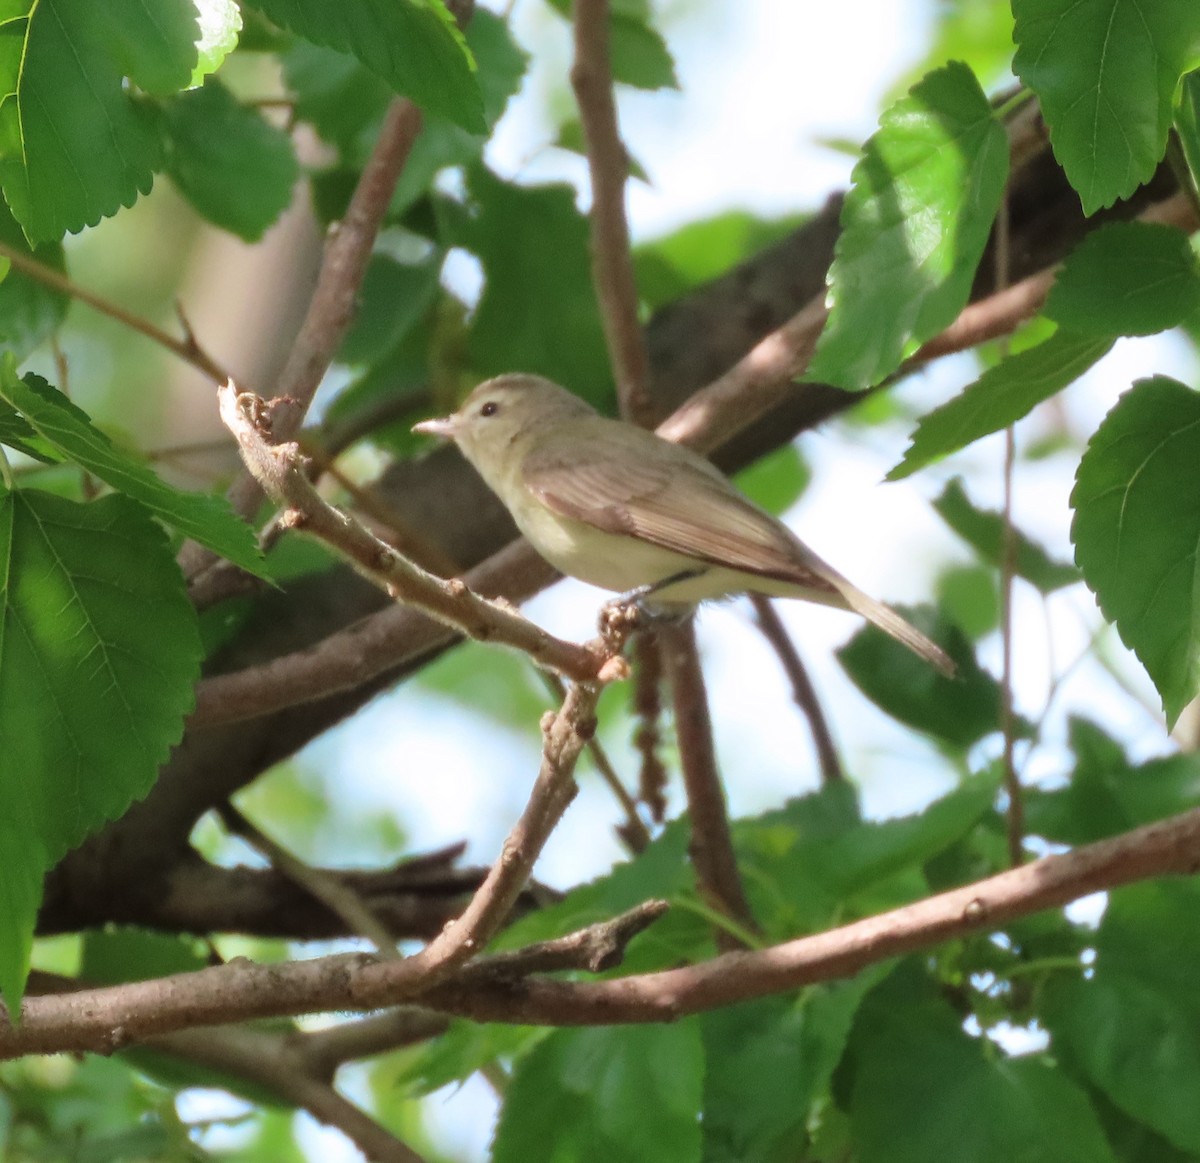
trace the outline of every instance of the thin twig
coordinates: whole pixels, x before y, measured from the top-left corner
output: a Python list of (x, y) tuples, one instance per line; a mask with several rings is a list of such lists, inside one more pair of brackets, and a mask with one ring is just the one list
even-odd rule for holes
[[(289, 350), (288, 359), (275, 384), (271, 407), (274, 431), (279, 440), (289, 440), (297, 434), (314, 394), (334, 357), (354, 313), (362, 280), (396, 183), (422, 126), (422, 112), (408, 100), (397, 98), (389, 105), (372, 153), (362, 171), (344, 217), (326, 240), (319, 273), (303, 322)], [(263, 496), (259, 481), (245, 472), (230, 487), (227, 494), (234, 511), (248, 520), (255, 516)], [(220, 562), (214, 552), (190, 542), (180, 551), (179, 564), (190, 586)], [(218, 383), (229, 382), (230, 376), (222, 375)]]
[(153, 1039), (148, 1043), (151, 1048), (256, 1084), (288, 1103), (308, 1111), (317, 1120), (341, 1131), (368, 1159), (382, 1163), (423, 1163), (423, 1158), (340, 1093), (327, 1081), (311, 1074), (303, 1057), (297, 1054), (287, 1037), (257, 1030), (219, 1027), (213, 1029), (176, 1031)]
[[(649, 845), (651, 838), (648, 830), (638, 814), (637, 803), (626, 788), (599, 739), (594, 736), (586, 742), (588, 753), (597, 771), (625, 813), (624, 822), (616, 827), (616, 833), (632, 854), (640, 853)], [(560, 704), (566, 697), (566, 689), (561, 679), (549, 672), (542, 670), (540, 674), (547, 688)]]
[[(335, 481), (348, 495), (356, 510), (372, 520), (385, 531), (387, 542), (403, 555), (434, 574), (446, 578), (456, 575), (459, 571), (457, 564), (447, 555), (431, 537), (408, 525), (374, 488), (360, 486), (350, 479), (334, 463), (329, 462), (309, 473), (310, 480), (323, 473)], [(307, 454), (307, 448), (301, 443), (302, 450)]]
[(815, 689), (782, 620), (768, 597), (753, 593), (750, 598), (755, 611), (760, 630), (775, 652), (792, 686), (793, 697), (808, 723), (817, 753), (823, 784), (842, 781), (845, 777), (829, 727)]
[(622, 962), (629, 942), (667, 912), (671, 906), (666, 900), (653, 899), (644, 902), (617, 916), (563, 936), (488, 957), (472, 968), (483, 979), (523, 977), (530, 974), (582, 969), (596, 973), (614, 968)]
[(417, 974), (424, 988), (449, 974), (452, 970), (481, 952), (504, 922), (526, 884), (542, 848), (578, 791), (573, 772), (580, 753), (596, 729), (595, 710), (601, 688), (594, 684), (577, 683), (571, 686), (559, 712), (547, 712), (542, 721), (543, 747), (539, 772), (525, 809), (504, 842), (501, 853), (461, 916), (404, 966), (407, 978)]
[(629, 172), (629, 157), (619, 135), (610, 57), (608, 0), (574, 0), (574, 60), (571, 73), (587, 153), (593, 200), (590, 213), (592, 272), (622, 416), (649, 427), (653, 411), (648, 392), (649, 363), (638, 313), (638, 300), (625, 207), (625, 187)]
[(0, 241), (0, 257), (7, 259), (15, 269), (35, 280), (90, 307), (136, 332), (150, 339), (199, 371), (217, 385), (229, 378), (229, 373), (204, 352), (190, 335), (184, 340), (177, 339), (146, 319), (90, 291), (32, 257)]
[(292, 1034), (291, 1047), (303, 1060), (308, 1073), (320, 1079), (332, 1079), (338, 1068), (348, 1062), (361, 1060), (431, 1039), (443, 1033), (449, 1024), (448, 1017), (414, 1006), (402, 1006), (384, 1013), (344, 1022), (319, 1030)]
[[(1006, 813), (1006, 835), (1010, 867), (1017, 867), (1024, 859), (1024, 793), (1015, 764), (1014, 665), (1013, 651), (1014, 643), (1013, 598), (1017, 545), (1013, 514), (1013, 496), (1015, 461), (1015, 428), (1011, 424), (1006, 428), (1003, 470), (1003, 536), (1000, 569), (1002, 668), (1000, 723), (1003, 743), (1002, 762), (1003, 779), (1008, 801)], [(1010, 264), (1008, 200), (1006, 195), (1002, 200), (995, 224), (994, 260), (997, 293), (1003, 293), (1008, 283)], [(1007, 349), (1006, 340), (1001, 339), (1002, 348)]]
[[(1063, 854), (1046, 857), (968, 885), (851, 924), (756, 951), (727, 953), (697, 965), (597, 982), (505, 977), (489, 986), (486, 958), (420, 995), (422, 1006), (485, 1021), (574, 1026), (669, 1020), (754, 998), (792, 991), (812, 983), (849, 977), (867, 966), (974, 933), (997, 931), (1010, 921), (1105, 890), (1164, 875), (1194, 875), (1200, 868), (1200, 809), (1193, 810)], [(243, 959), (189, 973), (62, 994), (25, 997), (19, 1026), (0, 1018), (0, 1059), (34, 1053), (111, 1051), (171, 1030), (319, 1011), (378, 1008), (399, 1003), (420, 990), (420, 984), (402, 979), (402, 964), (382, 963), (362, 954), (339, 955), (261, 967)]]
[[(691, 825), (690, 853), (701, 895), (714, 907), (751, 932), (757, 928), (747, 900), (737, 866), (723, 788), (718, 774), (705, 686), (698, 654), (692, 617), (662, 627), (659, 634), (673, 695), (676, 728)], [(716, 934), (719, 948), (742, 947), (727, 931), (718, 927)]]
[[(294, 437), (355, 313), (359, 289), (393, 191), (422, 126), (421, 110), (405, 99), (396, 99), (389, 106), (372, 153), (363, 169), (344, 216), (327, 239), (317, 280), (304, 318), (274, 389), (273, 426), (277, 439), (288, 440)], [(229, 491), (234, 510), (249, 519), (262, 499), (258, 482), (247, 474)]]
[(653, 820), (660, 824), (664, 821), (667, 807), (666, 797), (667, 773), (660, 755), (662, 706), (661, 689), (663, 674), (661, 647), (653, 628), (640, 630), (634, 640), (634, 711), (637, 721), (633, 742), (641, 757), (638, 791), (639, 800), (645, 804)]
[(523, 651), (537, 662), (575, 679), (605, 681), (623, 676), (628, 671), (622, 659), (550, 636), (511, 608), (473, 593), (461, 579), (442, 579), (407, 560), (356, 521), (323, 500), (308, 479), (295, 444), (270, 444), (266, 432), (274, 430), (266, 402), (227, 383), (218, 391), (221, 417), (234, 436), (250, 473), (272, 499), (287, 509), (284, 522), (324, 542), (345, 557), (363, 576), (385, 590), (392, 598), (409, 604), (472, 638), (496, 641)]
[(277, 871), (302, 888), (342, 920), (350, 933), (366, 937), (374, 944), (379, 955), (385, 958), (399, 958), (394, 937), (364, 902), (359, 895), (327, 870), (316, 868), (304, 862), (264, 833), (229, 801), (218, 807), (218, 814), (228, 830), (242, 839), (261, 854)]

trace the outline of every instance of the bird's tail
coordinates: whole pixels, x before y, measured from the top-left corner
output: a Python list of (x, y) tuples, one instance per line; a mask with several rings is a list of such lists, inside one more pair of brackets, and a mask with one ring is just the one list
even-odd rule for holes
[(955, 664), (943, 650), (890, 607), (872, 598), (840, 578), (838, 588), (848, 607), (862, 616), (936, 668), (947, 677), (954, 678), (956, 671)]

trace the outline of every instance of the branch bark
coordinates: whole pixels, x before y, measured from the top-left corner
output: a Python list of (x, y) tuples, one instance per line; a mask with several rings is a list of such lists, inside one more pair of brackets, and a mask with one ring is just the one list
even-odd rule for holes
[(538, 977), (518, 979), (505, 972), (490, 981), (488, 959), (466, 966), (440, 984), (421, 993), (421, 982), (397, 980), (398, 965), (356, 953), (276, 965), (255, 965), (243, 959), (188, 974), (62, 994), (26, 997), (18, 1025), (0, 1018), (0, 1058), (32, 1053), (109, 1052), (172, 1030), (319, 1011), (381, 1008), (419, 997), (424, 1008), (486, 1021), (572, 1026), (664, 1021), (749, 999), (850, 976), (869, 965), (971, 933), (996, 930), (1009, 921), (1104, 890), (1162, 875), (1191, 875), (1200, 870), (1200, 808), (1064, 854), (1047, 857), (972, 884), (825, 932), (756, 951), (727, 953), (698, 965), (598, 982), (561, 981)]
[[(658, 633), (673, 695), (676, 730), (691, 827), (690, 853), (701, 895), (716, 909), (743, 930), (752, 932), (757, 928), (738, 871), (724, 791), (717, 768), (711, 721), (692, 617), (659, 629)], [(715, 936), (719, 948), (729, 949), (744, 944), (725, 927), (717, 926)]]
[(638, 315), (638, 300), (625, 207), (625, 191), (630, 161), (619, 134), (611, 66), (608, 0), (576, 0), (574, 7), (574, 63), (570, 74), (578, 105), (588, 161), (593, 199), (590, 212), (592, 271), (622, 416), (646, 427), (651, 424), (652, 410), (648, 392), (649, 364), (642, 327)]

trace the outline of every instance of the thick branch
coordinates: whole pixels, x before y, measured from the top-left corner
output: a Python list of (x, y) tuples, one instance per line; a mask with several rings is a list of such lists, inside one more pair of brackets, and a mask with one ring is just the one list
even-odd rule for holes
[[(758, 951), (729, 953), (699, 965), (601, 982), (503, 979), (489, 988), (485, 960), (422, 995), (421, 1005), (482, 1020), (553, 1025), (606, 1024), (665, 1020), (856, 973), (863, 967), (971, 933), (995, 930), (1011, 920), (1103, 890), (1162, 875), (1191, 875), (1200, 870), (1200, 808), (1061, 855), (1051, 856), (970, 885), (829, 931)], [(19, 1025), (0, 1023), (0, 1057), (71, 1051), (110, 1052), (124, 1045), (177, 1029), (326, 1010), (377, 1008), (406, 1001), (418, 984), (395, 982), (396, 967), (363, 955), (343, 955), (263, 967), (243, 960), (187, 974), (60, 995), (26, 997)]]
[[(198, 685), (195, 710), (189, 720), (189, 727), (207, 727), (239, 721), (364, 688), (371, 681), (449, 645), (459, 637), (451, 626), (428, 616), (412, 606), (395, 604), (368, 616), (308, 648), (280, 656), (262, 664), (204, 680)], [(526, 543), (518, 540), (463, 576), (470, 594), (506, 594), (506, 601), (523, 601), (558, 576)]]

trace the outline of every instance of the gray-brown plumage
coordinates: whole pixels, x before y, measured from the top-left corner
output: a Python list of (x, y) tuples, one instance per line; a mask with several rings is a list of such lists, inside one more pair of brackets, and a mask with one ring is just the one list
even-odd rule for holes
[(955, 668), (944, 652), (890, 608), (864, 594), (804, 545), (783, 523), (745, 497), (705, 458), (635, 426), (600, 416), (588, 404), (550, 381), (527, 375), (506, 375), (481, 383), (453, 416), (416, 425), (416, 430), (452, 438), (509, 509), (519, 527), (542, 556), (566, 574), (619, 593), (649, 587), (648, 602), (675, 607), (744, 591), (798, 598), (855, 611), (949, 675)]

